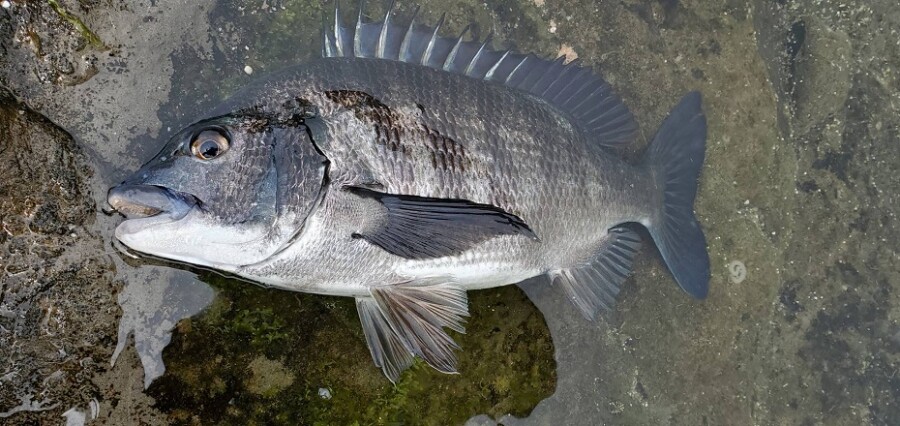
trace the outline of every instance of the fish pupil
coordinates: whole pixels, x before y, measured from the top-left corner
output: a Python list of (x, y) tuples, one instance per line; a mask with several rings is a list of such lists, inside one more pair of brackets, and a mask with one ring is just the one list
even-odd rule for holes
[(217, 156), (219, 152), (219, 147), (217, 142), (213, 140), (209, 139), (203, 142), (202, 141), (199, 151), (203, 157), (208, 158), (212, 158)]

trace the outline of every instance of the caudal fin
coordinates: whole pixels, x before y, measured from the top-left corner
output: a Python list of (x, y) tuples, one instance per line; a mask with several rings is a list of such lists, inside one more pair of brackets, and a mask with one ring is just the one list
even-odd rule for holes
[(710, 275), (710, 264), (703, 232), (693, 212), (693, 205), (698, 185), (698, 181), (704, 159), (707, 130), (706, 120), (701, 107), (701, 96), (699, 92), (690, 92), (679, 103), (664, 121), (647, 152), (646, 161), (656, 177), (663, 191), (662, 209), (648, 222), (648, 228), (669, 270), (682, 289), (696, 298), (705, 298), (708, 292)]

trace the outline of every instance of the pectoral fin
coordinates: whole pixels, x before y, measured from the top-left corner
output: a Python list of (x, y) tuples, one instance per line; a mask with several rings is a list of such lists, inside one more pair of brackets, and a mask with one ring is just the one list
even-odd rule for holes
[(442, 328), (447, 327), (460, 333), (464, 332), (463, 319), (468, 315), (466, 291), (450, 285), (418, 286), (406, 285), (374, 287), (370, 290), (371, 297), (356, 298), (357, 306), (365, 335), (374, 361), (394, 383), (401, 372), (411, 364), (413, 355), (419, 356), (435, 369), (445, 373), (455, 373), (457, 360), (452, 350), (460, 348)]
[(378, 227), (357, 232), (354, 236), (368, 241), (395, 255), (410, 259), (434, 258), (458, 254), (478, 243), (500, 235), (521, 235), (534, 239), (538, 238), (522, 219), (497, 207), (458, 199), (440, 199), (403, 195), (386, 194), (360, 188), (351, 188), (350, 191), (362, 197), (376, 200), (382, 208), (383, 219)]

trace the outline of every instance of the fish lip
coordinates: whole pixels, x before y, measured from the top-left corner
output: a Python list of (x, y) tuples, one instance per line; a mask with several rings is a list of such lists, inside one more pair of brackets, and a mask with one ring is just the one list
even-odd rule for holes
[(195, 196), (157, 185), (135, 184), (123, 184), (108, 190), (107, 201), (114, 211), (123, 215), (127, 220), (142, 219), (165, 215), (174, 220), (182, 219), (192, 208), (201, 204)]

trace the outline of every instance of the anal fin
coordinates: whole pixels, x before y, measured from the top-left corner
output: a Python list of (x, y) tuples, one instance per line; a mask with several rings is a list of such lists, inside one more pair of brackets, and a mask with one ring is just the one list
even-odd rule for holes
[(607, 313), (611, 311), (614, 305), (622, 284), (631, 272), (633, 259), (640, 248), (641, 242), (639, 235), (633, 231), (622, 227), (610, 228), (597, 253), (586, 263), (569, 268), (551, 272), (551, 278), (554, 283), (559, 283), (570, 299), (588, 320), (593, 320), (600, 313)]
[(463, 320), (468, 315), (467, 300), (464, 290), (448, 284), (421, 286), (411, 284), (402, 284), (370, 288), (371, 297), (359, 297), (356, 301), (365, 336), (375, 363), (392, 382), (396, 381), (402, 371), (411, 365), (413, 355), (421, 357), (436, 370), (446, 373), (456, 373), (456, 357), (453, 351), (459, 347), (445, 331), (445, 327), (464, 333)]

